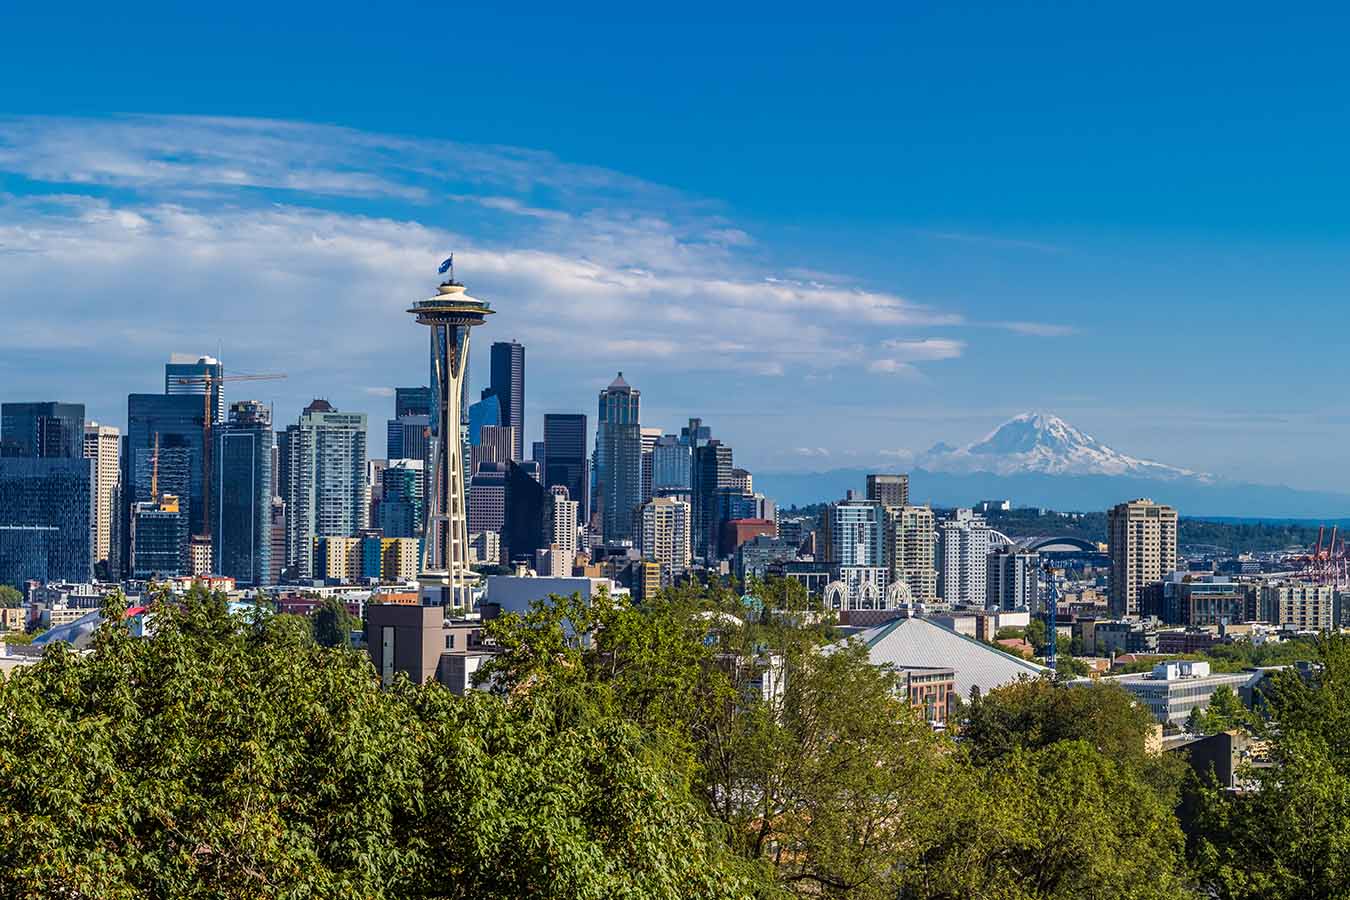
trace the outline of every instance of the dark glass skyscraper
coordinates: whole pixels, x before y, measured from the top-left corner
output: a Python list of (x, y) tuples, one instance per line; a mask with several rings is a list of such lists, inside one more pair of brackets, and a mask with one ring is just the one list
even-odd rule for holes
[(407, 387), (395, 389), (395, 418), (410, 415), (425, 416), (431, 416), (432, 404), (431, 389), (427, 387)]
[(716, 558), (721, 524), (717, 517), (717, 496), (719, 488), (731, 487), (732, 449), (717, 440), (709, 440), (694, 449), (692, 472), (693, 517), (694, 521), (692, 540), (694, 554), (709, 562)]
[(578, 518), (585, 519), (589, 514), (589, 468), (587, 415), (579, 414), (545, 414), (544, 419), (544, 452), (543, 456), (544, 486), (546, 490), (555, 486), (565, 487), (571, 500), (578, 501)]
[(93, 460), (81, 458), (34, 458), (0, 457), (0, 583), (18, 587), (27, 580), (88, 582), (92, 577), (93, 555), (92, 517), (94, 513)]
[(494, 395), (498, 398), (501, 409), (501, 424), (516, 429), (512, 452), (513, 460), (524, 461), (524, 403), (525, 381), (525, 347), (517, 342), (493, 342), (490, 353), (490, 383), (483, 396)]
[(0, 408), (0, 456), (27, 458), (81, 458), (83, 454), (85, 408), (83, 404), (48, 402), (22, 403), (4, 403)]
[(182, 358), (176, 355), (165, 367), (165, 395), (190, 395), (198, 397), (199, 409), (207, 402), (203, 396), (209, 392), (212, 396), (209, 402), (213, 417), (213, 424), (224, 421), (225, 413), (222, 387), (223, 365), (212, 357), (204, 356), (192, 361), (191, 357)]
[(384, 537), (421, 537), (423, 522), (424, 470), (420, 460), (412, 459), (391, 460), (381, 473), (382, 497), (379, 506), (379, 520), (374, 524), (382, 530)]
[(271, 574), (272, 426), (270, 409), (256, 400), (231, 403), (228, 421), (214, 431), (213, 537), (214, 573), (235, 578), (239, 584), (253, 586), (267, 584)]
[(634, 389), (623, 379), (621, 371), (616, 378), (599, 396), (599, 414), (596, 447), (596, 489), (595, 506), (601, 522), (603, 540), (607, 541), (633, 541), (635, 529), (635, 513), (641, 502), (642, 478), (642, 445), (640, 421), (640, 391)]
[(159, 492), (178, 496), (181, 510), (186, 513), (191, 534), (203, 534), (203, 400), (199, 394), (131, 394), (128, 398), (128, 431), (124, 465), (126, 469), (124, 484), (129, 486), (127, 500), (129, 504), (154, 501), (150, 489), (157, 434), (159, 449)]

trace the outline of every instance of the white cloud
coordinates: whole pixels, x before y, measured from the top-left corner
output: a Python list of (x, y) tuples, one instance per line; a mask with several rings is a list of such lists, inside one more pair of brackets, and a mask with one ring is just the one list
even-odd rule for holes
[(913, 377), (919, 374), (918, 369), (910, 363), (890, 358), (879, 358), (871, 361), (868, 365), (868, 370), (874, 373), (906, 376)]
[(1056, 323), (1045, 323), (1025, 321), (1006, 321), (994, 323), (995, 327), (1003, 328), (1014, 333), (1028, 336), (1057, 337), (1070, 336), (1078, 333), (1078, 329), (1074, 326)]
[(928, 361), (958, 358), (962, 355), (965, 345), (964, 341), (949, 339), (928, 338), (919, 340), (898, 340), (894, 339), (883, 341), (882, 345), (894, 360), (915, 361)]

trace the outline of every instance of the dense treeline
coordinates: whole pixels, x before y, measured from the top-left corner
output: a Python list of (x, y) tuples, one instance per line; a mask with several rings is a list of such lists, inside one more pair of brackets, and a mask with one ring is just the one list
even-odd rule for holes
[[(957, 734), (934, 734), (899, 694), (895, 675), (871, 666), (860, 648), (834, 646), (831, 628), (788, 624), (712, 587), (688, 587), (637, 610), (623, 601), (563, 599), (489, 624), (503, 652), (482, 673), (488, 690), (461, 699), (436, 686), (381, 689), (366, 656), (343, 645), (323, 647), (304, 624), (286, 616), (230, 617), (222, 598), (195, 591), (182, 602), (156, 602), (153, 639), (129, 638), (113, 606), (88, 655), (57, 647), (0, 688), (0, 897), (550, 897), (1129, 898), (1346, 896), (1343, 854), (1350, 845), (1350, 654), (1340, 637), (1319, 645), (1322, 670), (1313, 682), (1277, 678), (1268, 707), (1274, 726), (1229, 711), (1204, 722), (1268, 729), (1281, 775), (1254, 774), (1254, 793), (1196, 792), (1182, 760), (1148, 750), (1152, 719), (1120, 689), (1022, 682), (970, 699)], [(1200, 829), (1184, 837), (1175, 810), (1189, 793)]]

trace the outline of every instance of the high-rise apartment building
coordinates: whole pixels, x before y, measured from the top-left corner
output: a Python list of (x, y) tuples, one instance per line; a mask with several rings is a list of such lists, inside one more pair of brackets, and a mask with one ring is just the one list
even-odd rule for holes
[(507, 476), (506, 463), (491, 462), (482, 464), (469, 480), (466, 507), (466, 527), (469, 534), (491, 532), (500, 536), (505, 525)]
[(191, 547), (188, 532), (186, 515), (180, 506), (178, 496), (161, 493), (157, 500), (133, 502), (130, 514), (129, 537), (129, 566), (132, 579), (143, 580), (171, 578), (192, 573)]
[[(213, 424), (224, 421), (225, 413), (223, 394), (223, 365), (215, 358), (208, 356), (195, 357), (183, 354), (173, 354), (165, 367), (165, 396), (198, 396), (198, 408), (202, 409), (208, 402), (213, 415)], [(209, 393), (211, 399), (207, 401), (204, 396)]]
[(932, 601), (938, 598), (937, 582), (938, 578), (935, 565), (937, 536), (935, 515), (929, 506), (903, 506), (885, 506), (886, 536), (886, 562), (890, 571), (890, 581), (905, 583), (916, 601)]
[(692, 563), (691, 533), (692, 511), (688, 502), (670, 497), (655, 497), (642, 507), (641, 545), (643, 557), (660, 565), (660, 584), (667, 587), (687, 571)]
[(830, 564), (847, 567), (875, 567), (887, 565), (883, 555), (887, 545), (884, 534), (885, 516), (881, 504), (857, 498), (851, 490), (847, 499), (828, 505), (822, 516), (822, 537), (824, 561)]
[(272, 576), (272, 455), (273, 433), (270, 407), (258, 401), (241, 401), (230, 404), (227, 421), (214, 429), (212, 528), (213, 573), (234, 578), (242, 586), (268, 585)]
[(741, 494), (749, 496), (754, 495), (753, 482), (753, 476), (748, 470), (741, 468), (733, 468), (731, 474), (731, 486), (737, 489)]
[(420, 536), (423, 525), (424, 467), (420, 459), (392, 459), (381, 473), (381, 495), (378, 521), (373, 523), (388, 538)]
[(513, 455), (518, 432), (517, 428), (510, 426), (485, 425), (478, 431), (477, 440), (470, 445), (470, 462), (468, 471), (472, 474), (480, 464), (486, 462), (505, 463), (516, 459)]
[(1040, 561), (1039, 554), (1033, 551), (1021, 549), (1014, 545), (1007, 545), (991, 551), (987, 558), (986, 573), (986, 602), (988, 607), (1006, 610), (1025, 609), (1035, 614), (1042, 612)]
[(315, 537), (354, 537), (363, 524), (365, 516), (366, 421), (365, 414), (341, 413), (324, 400), (314, 400), (303, 412), (297, 424), (288, 428), (287, 448), (290, 458), (290, 496), (286, 497), (290, 531), (287, 554), (301, 578), (312, 577), (313, 547)]
[(96, 566), (102, 565), (109, 576), (114, 575), (118, 568), (119, 555), (114, 546), (114, 535), (118, 532), (118, 510), (120, 492), (122, 435), (118, 428), (90, 421), (84, 425), (83, 456), (92, 461), (94, 486), (93, 555)]
[(1111, 559), (1110, 600), (1112, 614), (1118, 617), (1139, 616), (1140, 598), (1145, 587), (1162, 579), (1176, 569), (1178, 513), (1174, 508), (1156, 503), (1149, 499), (1140, 499), (1116, 505), (1108, 513), (1109, 550)]
[(570, 498), (566, 488), (560, 484), (548, 488), (544, 498), (542, 543), (549, 551), (550, 570), (548, 574), (554, 577), (570, 577), (578, 548), (578, 503)]
[(642, 445), (640, 418), (640, 392), (629, 385), (620, 372), (611, 384), (599, 394), (596, 448), (596, 508), (601, 524), (603, 539), (608, 542), (633, 541), (636, 513), (641, 503)]
[(544, 419), (544, 484), (546, 488), (561, 486), (567, 489), (569, 497), (578, 504), (578, 516), (583, 522), (590, 514), (587, 418), (585, 414), (545, 414)]
[(497, 396), (501, 409), (501, 424), (515, 429), (510, 459), (523, 462), (525, 378), (525, 347), (514, 341), (492, 343), (490, 353), (490, 383), (485, 395), (489, 394)]
[(949, 518), (941, 523), (938, 534), (939, 591), (943, 600), (949, 603), (984, 608), (987, 601), (987, 560), (991, 547), (992, 530), (984, 519), (969, 509), (956, 509)]
[(881, 504), (886, 507), (904, 507), (909, 505), (909, 477), (905, 474), (867, 474), (866, 479), (866, 493), (867, 499)]
[(731, 488), (731, 475), (733, 467), (733, 449), (712, 438), (693, 449), (691, 484), (693, 529), (691, 539), (694, 554), (708, 564), (716, 559), (720, 538), (721, 522), (718, 517), (718, 491)]
[(0, 456), (23, 458), (84, 458), (84, 404), (50, 402), (0, 404)]

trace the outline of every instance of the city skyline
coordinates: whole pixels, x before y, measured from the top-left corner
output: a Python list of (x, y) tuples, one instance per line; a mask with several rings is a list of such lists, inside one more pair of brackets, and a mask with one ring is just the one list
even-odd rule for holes
[[(963, 444), (1027, 409), (1047, 409), (1134, 455), (1241, 480), (1340, 490), (1337, 450), (1350, 436), (1334, 337), (1346, 324), (1336, 151), (1343, 135), (1317, 113), (1345, 84), (1321, 46), (1289, 59), (1279, 38), (1335, 32), (1295, 20), (1265, 29), (1227, 22), (1217, 43), (1209, 17), (1186, 10), (1165, 35), (1119, 22), (1092, 42), (1093, 77), (1075, 84), (1061, 73), (1084, 62), (1085, 46), (1065, 40), (1078, 16), (948, 9), (851, 30), (834, 67), (796, 65), (844, 39), (837, 26), (729, 22), (687, 45), (688, 25), (652, 30), (643, 54), (670, 64), (702, 57), (718, 66), (673, 66), (624, 86), (606, 77), (605, 28), (544, 24), (461, 15), (474, 40), (456, 43), (462, 78), (448, 104), (418, 62), (352, 55), (342, 72), (316, 63), (353, 38), (337, 33), (272, 54), (274, 37), (232, 30), (178, 80), (159, 77), (165, 33), (191, 24), (170, 14), (154, 23), (106, 21), (96, 37), (57, 28), (38, 11), (20, 13), (29, 40), (0, 62), (0, 225), (0, 285), (10, 317), (0, 367), (1, 399), (85, 402), (91, 418), (125, 427), (120, 397), (149, 390), (169, 354), (219, 355), (232, 372), (288, 371), (288, 381), (226, 396), (273, 403), (280, 420), (318, 396), (380, 422), (392, 387), (423, 383), (406, 322), (384, 314), (416, 298), (441, 253), (456, 251), (465, 277), (508, 318), (484, 340), (519, 341), (531, 349), (526, 445), (538, 437), (543, 413), (583, 412), (618, 369), (645, 390), (647, 419), (669, 431), (690, 414), (704, 416), (757, 472), (874, 466), (941, 441)], [(1299, 353), (1275, 355), (1269, 324), (1317, 321), (1299, 332)], [(99, 85), (50, 62), (73, 51), (106, 70)], [(1244, 52), (1283, 61), (1283, 71), (1247, 71)], [(1188, 79), (1197, 45), (1215, 79)], [(396, 26), (411, 46), (435, 47), (409, 23)], [(486, 352), (472, 361), (474, 389), (487, 385)], [(309, 86), (309, 100), (274, 90), (277, 82)], [(528, 96), (546, 71), (548, 102)], [(226, 87), (210, 71), (247, 71)], [(37, 77), (47, 89), (39, 100), (23, 87)], [(508, 78), (493, 61), (518, 60)], [(639, 85), (654, 102), (631, 103)], [(1154, 63), (1137, 71), (1141, 47)]]

